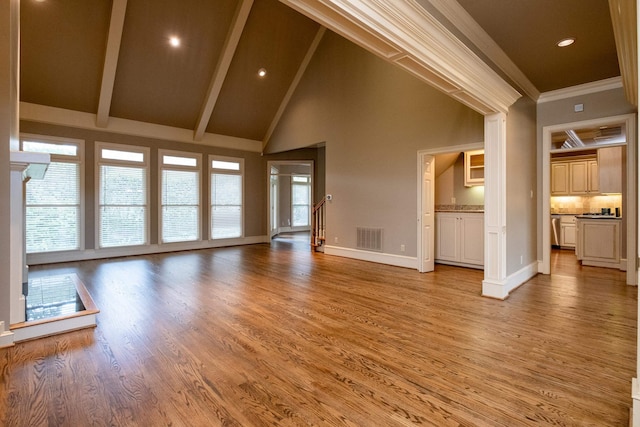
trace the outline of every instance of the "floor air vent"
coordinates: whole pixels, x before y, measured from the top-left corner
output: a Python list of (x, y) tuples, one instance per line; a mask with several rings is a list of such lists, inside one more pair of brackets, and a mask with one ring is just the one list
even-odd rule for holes
[(361, 249), (373, 251), (382, 251), (382, 228), (371, 228), (357, 227), (357, 240), (356, 244), (358, 249)]

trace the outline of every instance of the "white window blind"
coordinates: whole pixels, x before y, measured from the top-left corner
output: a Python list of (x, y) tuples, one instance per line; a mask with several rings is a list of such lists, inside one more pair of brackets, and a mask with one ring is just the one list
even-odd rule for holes
[(33, 179), (26, 184), (26, 249), (27, 253), (47, 252), (80, 249), (80, 184), (79, 163), (51, 162), (43, 180)]
[(27, 253), (40, 253), (81, 249), (81, 226), (82, 204), (81, 200), (82, 160), (82, 149), (83, 141), (52, 138), (35, 135), (22, 135), (21, 140), (22, 150), (27, 151), (49, 153), (51, 157), (51, 162), (48, 167), (44, 179), (33, 179), (28, 181), (25, 187), (25, 244)]
[(163, 155), (162, 151), (160, 155), (161, 161), (161, 239), (163, 243), (198, 240), (200, 236), (200, 183), (199, 160), (194, 156)]
[[(147, 244), (148, 191), (147, 184), (148, 169), (145, 160), (146, 152), (131, 152), (131, 156), (125, 156), (126, 150), (109, 150), (99, 147), (100, 164), (99, 171), (99, 207), (98, 211), (99, 223), (99, 247), (111, 247), (140, 245)], [(138, 166), (133, 164), (140, 162), (144, 164)], [(125, 163), (134, 163), (130, 166)], [(116, 164), (108, 164), (112, 162)]]
[(223, 161), (216, 159), (210, 163), (212, 167), (211, 178), (211, 238), (216, 239), (233, 238), (242, 237), (243, 232), (242, 228), (243, 198), (243, 169), (241, 160), (227, 160)]
[(310, 178), (305, 176), (292, 176), (292, 226), (297, 227), (310, 226), (310, 213), (311, 195)]

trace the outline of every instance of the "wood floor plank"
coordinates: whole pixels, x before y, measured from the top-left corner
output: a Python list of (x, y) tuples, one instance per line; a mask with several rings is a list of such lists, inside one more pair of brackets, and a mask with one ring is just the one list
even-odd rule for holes
[(552, 251), (553, 275), (539, 275), (513, 293), (505, 302), (480, 297), (482, 271), (439, 265), (433, 273), (421, 274), (416, 271), (309, 252), (307, 244), (294, 238), (258, 245), (32, 267), (29, 273), (37, 277), (65, 273), (77, 273), (100, 310), (97, 328), (22, 343), (0, 351), (0, 425), (231, 426), (408, 426), (617, 426), (627, 424), (636, 353), (637, 288), (624, 285), (624, 272), (579, 265), (568, 251)]

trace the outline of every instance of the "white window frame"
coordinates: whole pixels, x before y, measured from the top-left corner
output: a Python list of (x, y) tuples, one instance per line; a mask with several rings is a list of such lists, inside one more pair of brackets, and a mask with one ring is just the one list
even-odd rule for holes
[[(149, 245), (150, 235), (150, 171), (150, 148), (146, 147), (102, 142), (96, 142), (95, 149), (95, 243), (96, 249), (107, 250), (118, 248), (126, 248), (146, 246)], [(101, 220), (100, 201), (101, 181), (100, 170), (102, 165), (132, 167), (141, 167), (146, 168), (146, 190), (145, 201), (146, 205), (145, 222), (145, 241), (142, 245), (120, 246), (109, 246), (103, 247), (101, 244)], [(143, 161), (139, 162), (122, 160), (108, 159), (102, 159), (102, 149), (117, 150), (143, 154)]]
[[(50, 154), (50, 162), (62, 162), (75, 163), (79, 165), (79, 192), (78, 245), (78, 249), (70, 250), (67, 249), (58, 251), (37, 252), (29, 253), (29, 255), (36, 254), (41, 254), (82, 251), (85, 249), (85, 159), (84, 154), (85, 144), (85, 140), (81, 139), (58, 137), (26, 133), (22, 133), (19, 138), (20, 140), (20, 149), (24, 151), (24, 141), (37, 142), (60, 145), (74, 145), (78, 148), (75, 156), (70, 155)], [(24, 212), (26, 216), (26, 205)], [(25, 204), (26, 202), (26, 193), (25, 195)]]
[[(161, 149), (158, 152), (158, 240), (159, 244), (167, 244), (189, 242), (202, 240), (202, 154), (198, 153), (186, 152)], [(190, 172), (196, 172), (198, 177), (198, 207), (197, 238), (194, 240), (188, 240), (176, 242), (164, 242), (163, 229), (163, 206), (162, 202), (163, 182), (163, 170), (185, 171)], [(164, 156), (169, 156), (193, 159), (197, 162), (195, 166), (186, 166), (168, 164), (164, 164)]]
[[(243, 158), (214, 155), (208, 155), (208, 181), (209, 185), (208, 198), (208, 218), (209, 240), (216, 241), (228, 239), (241, 238), (245, 237), (245, 222), (244, 218), (245, 206), (245, 167)], [(211, 185), (211, 178), (214, 173), (220, 174), (237, 175), (241, 176), (241, 193), (241, 207), (240, 211), (241, 221), (241, 231), (240, 236), (229, 238), (213, 238), (213, 226), (212, 217), (213, 215), (211, 194), (212, 190)], [(218, 169), (213, 167), (213, 161), (231, 162), (239, 164), (239, 170)]]
[[(291, 204), (290, 208), (291, 226), (294, 229), (311, 229), (311, 219), (313, 207), (312, 196), (312, 181), (310, 175), (302, 174), (291, 174), (290, 188), (291, 186), (290, 192)], [(299, 205), (294, 204), (294, 190), (295, 186), (301, 186), (303, 185), (307, 186), (309, 190), (309, 199), (307, 204), (308, 210), (308, 216), (306, 225), (294, 225), (294, 207)], [(306, 179), (306, 183), (296, 183), (295, 180), (296, 177), (303, 177)]]

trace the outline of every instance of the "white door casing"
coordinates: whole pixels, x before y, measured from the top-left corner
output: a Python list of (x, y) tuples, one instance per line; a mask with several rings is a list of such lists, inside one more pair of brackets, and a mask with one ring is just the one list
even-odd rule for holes
[(435, 182), (435, 157), (431, 155), (423, 155), (421, 165), (421, 208), (419, 224), (421, 229), (421, 236), (419, 266), (419, 272), (431, 272), (435, 269), (434, 260), (435, 237), (434, 228), (434, 208), (435, 204), (434, 200)]

